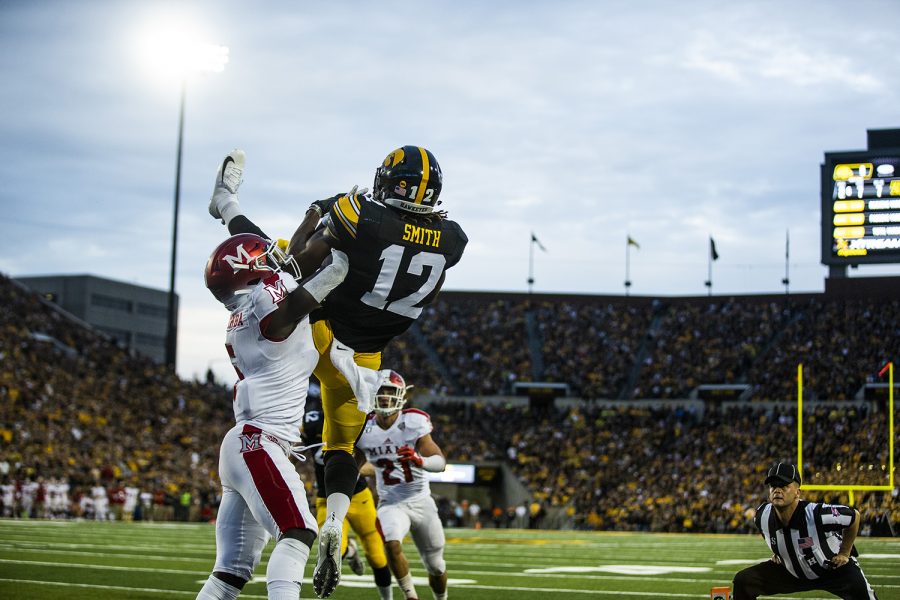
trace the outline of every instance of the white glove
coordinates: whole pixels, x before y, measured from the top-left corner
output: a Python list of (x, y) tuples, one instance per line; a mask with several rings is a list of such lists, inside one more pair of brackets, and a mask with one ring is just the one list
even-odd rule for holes
[(335, 338), (332, 342), (329, 355), (333, 365), (347, 380), (351, 387), (357, 400), (357, 408), (366, 415), (373, 410), (375, 405), (375, 397), (380, 379), (380, 372), (358, 365), (353, 361), (354, 350), (345, 345)]

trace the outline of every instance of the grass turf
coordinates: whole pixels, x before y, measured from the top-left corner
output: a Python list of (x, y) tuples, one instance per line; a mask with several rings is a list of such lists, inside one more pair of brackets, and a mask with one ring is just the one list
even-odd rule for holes
[[(769, 556), (759, 536), (562, 532), (554, 531), (449, 529), (445, 554), (450, 580), (449, 596), (458, 600), (548, 600), (564, 596), (583, 598), (708, 598), (711, 586), (728, 585), (735, 571)], [(214, 526), (205, 524), (65, 522), (0, 520), (0, 599), (131, 599), (193, 598), (212, 569), (215, 553)], [(900, 600), (900, 539), (861, 539), (857, 543), (864, 572), (882, 600)], [(342, 584), (332, 597), (337, 600), (378, 599), (370, 571), (358, 578), (345, 565)], [(240, 598), (265, 598), (265, 564), (272, 547), (271, 541), (253, 580), (245, 588)], [(431, 599), (431, 593), (413, 545), (405, 545), (420, 599)], [(301, 598), (314, 598), (310, 579), (315, 560), (315, 549), (306, 570)], [(790, 596), (797, 598), (834, 598), (822, 591)], [(394, 598), (403, 597), (395, 586)]]

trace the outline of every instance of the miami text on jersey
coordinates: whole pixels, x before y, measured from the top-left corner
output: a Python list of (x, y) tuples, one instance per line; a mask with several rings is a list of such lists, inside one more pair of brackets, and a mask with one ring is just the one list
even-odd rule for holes
[(381, 446), (373, 447), (365, 449), (366, 453), (371, 457), (375, 457), (384, 455), (389, 454), (397, 454), (399, 446), (385, 445), (387, 446)]

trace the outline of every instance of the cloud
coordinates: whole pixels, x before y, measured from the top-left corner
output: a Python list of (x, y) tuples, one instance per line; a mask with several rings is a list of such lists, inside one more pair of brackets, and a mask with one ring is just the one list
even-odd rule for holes
[[(205, 213), (215, 169), (224, 154), (237, 145), (249, 152), (241, 202), (246, 213), (273, 235), (290, 235), (311, 200), (372, 182), (374, 169), (391, 149), (406, 143), (425, 144), (444, 167), (444, 207), (472, 240), (460, 264), (448, 273), (446, 289), (526, 290), (529, 235), (534, 230), (549, 251), (535, 256), (536, 291), (623, 293), (626, 231), (642, 244), (631, 256), (632, 294), (705, 294), (707, 235), (714, 234), (723, 258), (715, 264), (716, 293), (780, 291), (784, 229), (791, 228), (795, 289), (821, 290), (826, 269), (819, 264), (819, 164), (826, 149), (864, 148), (866, 128), (895, 126), (899, 84), (884, 74), (896, 70), (900, 40), (847, 25), (847, 4), (835, 2), (648, 3), (578, 1), (506, 3), (426, 3), (408, 20), (402, 3), (198, 2), (189, 6), (232, 54), (225, 73), (189, 82), (187, 86), (176, 287), (182, 299), (181, 372), (202, 374), (211, 360), (224, 377), (231, 366), (222, 361), (220, 309), (202, 284), (202, 264), (227, 231)], [(87, 1), (6, 4), (0, 10), (0, 67), (6, 75), (0, 93), (0, 173), (4, 239), (29, 252), (0, 261), (5, 274), (88, 273), (168, 289), (179, 87), (156, 88), (127, 53), (128, 36), (155, 4)], [(858, 9), (882, 22), (897, 20), (898, 3), (863, 1)]]

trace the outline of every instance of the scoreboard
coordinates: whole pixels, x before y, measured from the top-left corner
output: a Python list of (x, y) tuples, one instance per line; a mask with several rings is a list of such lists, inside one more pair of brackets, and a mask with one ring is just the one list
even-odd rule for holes
[(894, 149), (833, 153), (826, 153), (821, 173), (822, 217), (822, 262), (827, 265), (851, 265), (885, 263), (900, 263), (900, 148)]

